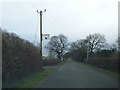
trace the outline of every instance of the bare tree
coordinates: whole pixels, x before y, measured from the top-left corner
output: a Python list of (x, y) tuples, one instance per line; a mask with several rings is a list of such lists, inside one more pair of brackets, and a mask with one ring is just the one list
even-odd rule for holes
[(79, 40), (78, 40), (70, 44), (70, 50), (79, 50), (86, 51), (87, 49), (87, 43), (86, 39), (81, 39)]
[(83, 61), (84, 57), (85, 59), (87, 55), (86, 56), (87, 52), (87, 44), (86, 39), (82, 39), (78, 40), (72, 43), (71, 44), (69, 51), (70, 57), (75, 60), (79, 61)]
[(72, 57), (71, 58), (75, 59), (73, 60), (83, 61), (85, 57), (86, 59), (89, 55), (90, 58), (91, 56), (94, 57), (95, 55), (94, 51), (95, 52), (105, 48), (102, 47), (106, 45), (106, 40), (104, 36), (100, 34), (93, 34), (91, 35), (90, 33), (90, 35), (85, 38), (87, 39), (81, 39), (76, 41), (72, 43), (71, 44), (71, 48), (70, 46), (69, 53), (71, 55), (68, 55)]
[(49, 40), (48, 44), (44, 47), (48, 49), (50, 57), (51, 56), (57, 56), (60, 60), (62, 56), (66, 53), (67, 47), (68, 43), (67, 45), (68, 40), (67, 37), (61, 34), (60, 35), (51, 37), (50, 42)]
[(87, 39), (86, 39), (89, 45), (89, 51), (92, 53), (97, 50), (99, 50), (103, 47), (104, 47), (106, 43), (106, 39), (105, 39), (104, 35), (102, 35), (98, 33), (94, 34), (91, 35), (90, 33), (89, 36), (87, 36)]

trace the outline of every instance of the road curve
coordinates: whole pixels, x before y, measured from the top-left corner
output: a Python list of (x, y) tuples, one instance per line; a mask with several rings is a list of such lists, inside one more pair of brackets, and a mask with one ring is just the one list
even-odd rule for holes
[(50, 76), (45, 80), (36, 87), (38, 88), (118, 88), (118, 79), (112, 76), (102, 72), (95, 70), (77, 62), (72, 60), (67, 60), (65, 64), (61, 65), (55, 72), (54, 74)]

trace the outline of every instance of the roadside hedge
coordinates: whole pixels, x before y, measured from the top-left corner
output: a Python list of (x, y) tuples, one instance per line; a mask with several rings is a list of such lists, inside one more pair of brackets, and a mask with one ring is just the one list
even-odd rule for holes
[(118, 59), (116, 58), (90, 58), (88, 59), (84, 59), (84, 62), (91, 65), (95, 66), (99, 68), (101, 68), (114, 72), (118, 72)]
[(2, 87), (5, 88), (6, 88), (15, 83), (16, 83), (21, 80), (36, 72), (38, 72), (42, 70), (42, 62), (38, 48), (28, 41), (20, 38), (19, 36), (13, 33), (9, 33), (3, 30), (2, 31)]
[(52, 58), (48, 59), (43, 59), (43, 65), (46, 66), (51, 65), (55, 65), (63, 61), (59, 60), (61, 59), (55, 58)]

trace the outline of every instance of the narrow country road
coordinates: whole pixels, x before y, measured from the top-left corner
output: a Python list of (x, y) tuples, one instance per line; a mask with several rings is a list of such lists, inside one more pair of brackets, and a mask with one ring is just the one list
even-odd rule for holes
[(94, 70), (95, 69), (89, 68), (89, 67), (72, 60), (67, 60), (65, 64), (62, 65), (56, 70), (54, 74), (50, 76), (40, 84), (36, 87), (39, 88), (118, 88), (118, 79), (112, 76), (102, 72)]

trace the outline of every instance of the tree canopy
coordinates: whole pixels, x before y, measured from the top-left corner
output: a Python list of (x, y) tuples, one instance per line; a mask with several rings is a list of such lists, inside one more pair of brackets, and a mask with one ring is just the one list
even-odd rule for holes
[(49, 52), (49, 56), (57, 56), (60, 60), (61, 58), (64, 54), (65, 54), (67, 49), (68, 41), (67, 37), (62, 34), (59, 34), (61, 35), (51, 37), (50, 42), (49, 40), (48, 44), (44, 47), (47, 48)]

